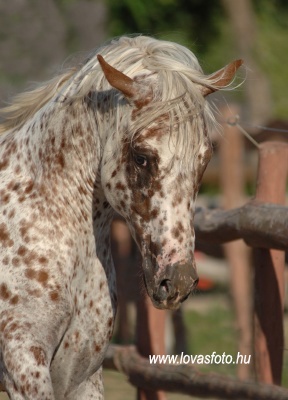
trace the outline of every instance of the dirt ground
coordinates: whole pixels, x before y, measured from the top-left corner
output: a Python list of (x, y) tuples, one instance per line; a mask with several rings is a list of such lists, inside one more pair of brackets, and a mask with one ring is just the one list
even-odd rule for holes
[[(136, 389), (131, 386), (123, 374), (117, 372), (105, 370), (104, 373), (105, 397), (105, 399), (110, 400), (132, 400), (136, 399)], [(191, 397), (182, 395), (174, 394), (170, 394), (167, 396), (167, 400), (184, 400), (191, 399)], [(8, 396), (2, 392), (0, 395), (0, 400), (9, 400)]]
[[(123, 374), (117, 372), (105, 370), (104, 373), (105, 397), (105, 399), (110, 400), (132, 400), (136, 399), (136, 389), (131, 386)], [(167, 400), (184, 400), (191, 399), (191, 397), (177, 394), (170, 394), (167, 396)], [(8, 396), (2, 392), (0, 395), (0, 400), (9, 400)], [(194, 398), (192, 399), (199, 400)]]

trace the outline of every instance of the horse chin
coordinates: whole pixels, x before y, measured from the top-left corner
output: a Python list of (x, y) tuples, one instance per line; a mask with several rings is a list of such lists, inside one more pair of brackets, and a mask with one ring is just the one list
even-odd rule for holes
[(154, 300), (153, 297), (150, 297), (153, 305), (156, 308), (162, 310), (175, 310), (179, 309), (180, 305), (181, 305), (181, 301), (175, 301), (171, 302), (167, 301), (166, 300), (161, 302), (157, 301)]

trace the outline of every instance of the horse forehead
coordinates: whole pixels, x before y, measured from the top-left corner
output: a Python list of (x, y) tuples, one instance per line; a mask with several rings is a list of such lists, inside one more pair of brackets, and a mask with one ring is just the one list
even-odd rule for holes
[(169, 132), (167, 128), (165, 129), (164, 125), (154, 123), (155, 124), (147, 129), (144, 130), (141, 134), (137, 140), (137, 143), (140, 144), (147, 142), (156, 145), (161, 143), (168, 133)]

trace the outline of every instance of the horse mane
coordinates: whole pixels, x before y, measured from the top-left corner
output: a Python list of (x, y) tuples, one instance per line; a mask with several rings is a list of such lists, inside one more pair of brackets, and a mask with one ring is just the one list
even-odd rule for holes
[[(4, 117), (4, 121), (0, 125), (0, 133), (13, 129), (18, 129), (46, 104), (53, 99), (59, 98), (59, 92), (63, 99), (72, 100), (83, 99), (93, 92), (93, 100), (96, 104), (100, 104), (104, 93), (112, 93), (109, 100), (115, 116), (115, 112), (119, 115), (125, 112), (125, 107), (115, 111), (115, 106), (119, 104), (120, 93), (115, 96), (115, 90), (111, 92), (111, 87), (105, 78), (96, 56), (100, 53), (110, 65), (132, 78), (141, 77), (155, 79), (156, 85), (153, 102), (155, 106), (142, 116), (135, 127), (134, 132), (138, 131), (142, 127), (146, 127), (166, 112), (172, 116), (173, 124), (179, 123), (186, 118), (196, 131), (196, 137), (204, 130), (195, 123), (200, 119), (196, 116), (201, 116), (209, 132), (209, 125), (215, 126), (215, 118), (210, 106), (201, 93), (201, 86), (213, 85), (209, 76), (204, 75), (196, 57), (191, 51), (179, 44), (144, 36), (136, 36), (134, 37), (120, 37), (101, 47), (95, 51), (79, 65), (57, 76), (33, 90), (17, 95), (11, 104), (0, 111), (0, 116)], [(187, 128), (184, 123), (183, 133), (180, 146), (186, 148), (195, 147), (196, 141), (198, 147), (202, 144), (201, 137), (191, 139)]]
[(71, 78), (75, 72), (76, 68), (74, 68), (62, 74), (53, 78), (45, 83), (32, 90), (27, 91), (17, 95), (13, 99), (10, 105), (0, 109), (0, 115), (4, 121), (0, 125), (0, 134), (4, 133), (4, 132), (14, 128), (19, 128), (49, 101), (50, 101), (63, 85), (66, 82)]

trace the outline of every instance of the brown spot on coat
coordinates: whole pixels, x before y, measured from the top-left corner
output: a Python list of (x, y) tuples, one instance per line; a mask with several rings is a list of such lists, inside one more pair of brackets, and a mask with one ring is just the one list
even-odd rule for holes
[(35, 279), (36, 277), (36, 272), (35, 270), (31, 268), (27, 268), (25, 272), (25, 276), (29, 279)]
[(4, 247), (11, 247), (10, 244), (11, 244), (11, 240), (9, 232), (5, 223), (1, 223), (0, 226), (0, 241)]
[(9, 159), (7, 157), (5, 160), (4, 158), (1, 162), (0, 160), (0, 170), (4, 170), (8, 167), (9, 163)]
[(40, 256), (38, 259), (39, 263), (42, 264), (47, 264), (48, 262), (48, 261), (47, 257), (43, 256)]
[(48, 275), (49, 276), (47, 272), (43, 269), (39, 271), (37, 275), (37, 281), (43, 285), (45, 285), (48, 279)]
[(42, 297), (40, 296), (44, 293), (38, 289), (28, 289), (27, 292), (30, 295), (28, 296), (38, 297), (36, 298)]
[(184, 228), (182, 223), (179, 220), (176, 224), (176, 225), (172, 230), (171, 232), (173, 237), (177, 239), (178, 237), (178, 240), (180, 235), (183, 231), (184, 233)]
[(49, 295), (51, 300), (55, 302), (59, 300), (59, 295), (57, 291), (55, 290), (51, 292), (50, 293)]
[(0, 298), (2, 298), (4, 300), (8, 300), (10, 297), (10, 293), (6, 284), (4, 283), (3, 282), (0, 286)]
[(19, 257), (13, 257), (12, 260), (12, 265), (16, 267), (18, 267), (20, 265), (20, 261)]
[(8, 218), (11, 219), (15, 216), (15, 209), (11, 209), (13, 210), (10, 210), (8, 214)]
[(10, 194), (8, 193), (4, 194), (2, 194), (4, 195), (0, 197), (2, 197), (1, 200), (2, 204), (6, 204), (9, 203), (10, 198)]
[(126, 186), (122, 183), (120, 181), (116, 183), (115, 188), (118, 190), (124, 191), (126, 190)]
[(9, 257), (7, 256), (5, 256), (2, 261), (3, 265), (8, 265), (9, 263)]
[(173, 207), (175, 207), (180, 204), (181, 204), (181, 203), (183, 199), (182, 195), (180, 194), (182, 193), (177, 193), (174, 197), (172, 204)]
[(154, 208), (153, 210), (152, 208), (150, 215), (151, 215), (151, 219), (154, 219), (158, 217), (159, 215), (159, 210), (158, 208)]
[(38, 366), (40, 365), (45, 366), (46, 362), (46, 356), (44, 350), (40, 347), (35, 346), (31, 346), (30, 348), (30, 352), (32, 352), (36, 361), (36, 362)]
[(10, 300), (10, 304), (12, 305), (16, 305), (19, 301), (19, 296), (18, 295), (14, 295)]
[(64, 168), (65, 164), (65, 159), (63, 153), (59, 153), (59, 154), (56, 160), (58, 164), (59, 164), (62, 169)]
[(31, 181), (26, 187), (24, 191), (27, 195), (28, 194), (33, 190), (34, 183)]
[(20, 246), (18, 249), (17, 254), (20, 256), (24, 256), (27, 252), (27, 248), (24, 246)]

